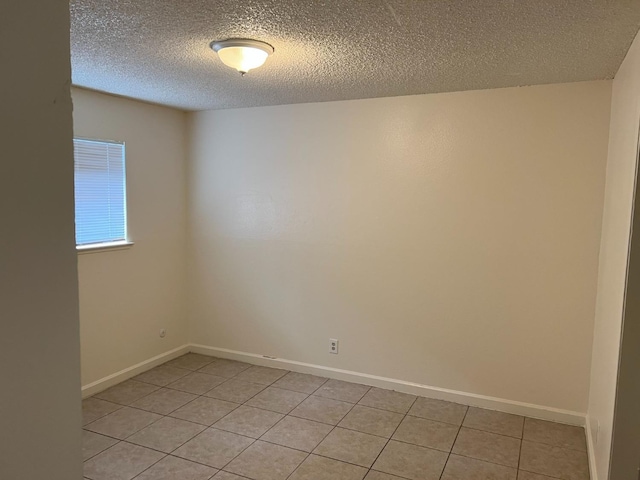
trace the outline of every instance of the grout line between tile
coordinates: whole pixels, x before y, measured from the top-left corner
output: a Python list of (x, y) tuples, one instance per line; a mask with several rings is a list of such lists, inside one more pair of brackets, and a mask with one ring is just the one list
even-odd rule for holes
[[(205, 429), (193, 436), (188, 439), (175, 448), (169, 453), (164, 452), (147, 447), (135, 444), (130, 442), (126, 442), (126, 440), (122, 440), (121, 442), (125, 442), (132, 445), (136, 445), (145, 448), (149, 448), (150, 450), (157, 451), (164, 454), (165, 456), (161, 458), (156, 462), (145, 469), (141, 472), (136, 475), (132, 480), (134, 480), (138, 477), (161, 461), (165, 459), (168, 456), (173, 456), (172, 454), (172, 453), (176, 451), (194, 438), (201, 434), (202, 432), (206, 431), (206, 429), (211, 427), (206, 427)], [(204, 425), (196, 423), (197, 422), (191, 422), (187, 420), (179, 419), (175, 419), (177, 420), (181, 420), (201, 426), (205, 426)], [(211, 468), (213, 468), (219, 471), (221, 470), (214, 467), (209, 466), (211, 465), (200, 464)], [(175, 458), (180, 458), (184, 460), (191, 461), (193, 460), (187, 459), (180, 457), (174, 456)], [(160, 420), (161, 419), (158, 419), (151, 424), (143, 428), (146, 428)], [(169, 414), (167, 415), (163, 415), (162, 418), (167, 418), (165, 417), (174, 418), (176, 417), (169, 417)], [(196, 399), (191, 400), (194, 401), (198, 398), (202, 397), (204, 395), (197, 395)], [(180, 408), (182, 408), (182, 406), (181, 406), (169, 413), (172, 413), (176, 410)], [(210, 477), (210, 479), (214, 477), (213, 476), (217, 475), (217, 471), (214, 475)], [(215, 362), (211, 362), (207, 365), (214, 363)], [(126, 438), (130, 438), (133, 434)], [(193, 462), (196, 463), (201, 464), (198, 462)], [(185, 392), (187, 393), (191, 393), (192, 392)], [(190, 401), (186, 404), (191, 403)], [(249, 446), (253, 444), (253, 443), (249, 445)], [(195, 394), (192, 393), (194, 396)], [(180, 390), (175, 390), (178, 391)], [(139, 430), (140, 431), (143, 429)]]
[(453, 443), (452, 444), (451, 449), (448, 455), (440, 475), (439, 479), (441, 480), (443, 476), (451, 456), (459, 435), (469, 410), (469, 406), (466, 407), (465, 413), (461, 422), (458, 428), (458, 431), (455, 438)]
[(520, 469), (520, 464), (522, 452), (522, 447), (524, 440), (524, 431), (526, 420), (526, 416), (523, 420), (522, 428), (522, 432), (520, 442), (519, 450), (517, 467), (516, 476), (516, 480), (518, 480)]
[[(164, 452), (161, 453), (165, 453), (165, 456), (164, 456), (154, 463), (139, 473), (134, 477), (134, 479), (137, 478), (145, 472), (154, 466), (161, 461), (165, 459), (169, 455)], [(132, 444), (130, 445), (134, 445), (136, 444)], [(128, 443), (130, 442), (125, 442)], [(142, 447), (145, 448), (147, 447)]]
[(455, 453), (451, 452), (451, 455), (454, 455), (478, 461), (479, 462), (485, 463), (511, 469), (518, 470), (517, 468), (512, 466), (503, 464), (497, 463), (494, 461), (492, 461), (481, 459), (467, 455), (459, 453)]
[[(117, 444), (121, 442), (121, 440), (116, 439), (112, 437), (109, 437), (105, 435), (102, 436), (104, 436), (118, 441), (114, 444), (104, 449), (85, 459), (83, 459), (83, 464), (88, 461), (104, 452), (108, 450), (112, 447), (117, 445)], [(90, 432), (93, 433), (97, 433), (95, 432)]]
[[(405, 412), (400, 412), (391, 410), (387, 410), (377, 407), (366, 405), (357, 402), (356, 406), (373, 409), (378, 411), (387, 412), (393, 413), (406, 416), (410, 416), (418, 418), (422, 418), (421, 417), (417, 417), (414, 415), (409, 415), (409, 411)], [(416, 397), (412, 403), (411, 406), (413, 406), (418, 397)], [(438, 422), (441, 423), (447, 423), (445, 422)]]
[[(367, 474), (371, 467), (367, 467), (362, 465), (353, 463), (345, 460), (341, 460), (318, 453), (314, 453), (312, 452), (308, 455), (312, 455), (320, 457), (338, 462), (343, 463), (350, 465), (359, 467), (367, 470)], [(375, 459), (374, 462), (375, 464)]]
[[(251, 438), (252, 443), (242, 450), (221, 468), (220, 471), (222, 471), (232, 462), (245, 451), (253, 445), (265, 434), (274, 426), (272, 426), (264, 433), (257, 439), (249, 437), (246, 438)], [(267, 385), (261, 390), (246, 400), (233, 410), (234, 411), (241, 406), (245, 404), (263, 391), (281, 378), (285, 376), (290, 371), (286, 371), (286, 373), (272, 382)], [(227, 380), (228, 381), (237, 377), (241, 373), (249, 369), (248, 368), (238, 373)], [(224, 418), (232, 412), (230, 412), (218, 420), (211, 425), (210, 428), (214, 428), (213, 425)], [(214, 389), (212, 389), (204, 393), (207, 393)], [(280, 419), (276, 424), (280, 422), (282, 419)], [(230, 432), (230, 433), (238, 434), (234, 432)], [(286, 417), (284, 414), (283, 419)], [(251, 383), (250, 381), (246, 383)], [(257, 408), (256, 406), (252, 408)], [(264, 411), (269, 411), (268, 409)], [(222, 382), (225, 383), (227, 382)], [(214, 387), (215, 388), (218, 386)], [(200, 395), (203, 396), (205, 395)], [(211, 397), (206, 397), (209, 398)], [(260, 409), (263, 410), (265, 409)], [(216, 429), (219, 430), (221, 429)]]
[(522, 438), (515, 437), (510, 435), (503, 434), (477, 428), (462, 425), (459, 427), (464, 428), (467, 430), (471, 430), (484, 433), (487, 434), (494, 435), (507, 438), (514, 439), (521, 441), (522, 441)]
[[(176, 455), (173, 455), (173, 453), (190, 441), (192, 440), (208, 429), (214, 427), (206, 427), (205, 429), (191, 437), (181, 444), (175, 448), (169, 453), (158, 450), (151, 447), (140, 445), (124, 440), (121, 441), (123, 442), (149, 449), (160, 453), (164, 453), (165, 457), (156, 462), (157, 463), (168, 456), (172, 456), (178, 458), (209, 467), (209, 468), (213, 468), (217, 470), (221, 470), (206, 464), (201, 463), (187, 458), (180, 457)], [(245, 449), (252, 445), (257, 440), (251, 437), (247, 437), (246, 435), (236, 434), (252, 440), (254, 441), (248, 446)], [(138, 474), (139, 476), (145, 471), (152, 467), (153, 465)], [(195, 423), (195, 424), (201, 426), (205, 425)], [(224, 430), (218, 429), (214, 429), (225, 432)], [(230, 433), (235, 433), (233, 432), (227, 432)], [(194, 423), (193, 421), (189, 423)], [(238, 455), (242, 453), (241, 451)]]
[[(366, 476), (370, 472), (380, 456), (390, 442), (393, 437), (396, 433), (401, 424), (403, 423), (409, 412), (417, 400), (417, 395), (413, 400), (406, 413), (405, 413), (400, 421), (385, 443), (385, 444), (376, 457), (369, 468)], [(368, 408), (374, 408), (373, 406)]]
[[(351, 405), (350, 409), (341, 417), (335, 425), (331, 425), (333, 427), (314, 448), (311, 452), (309, 452), (303, 461), (287, 476), (287, 480), (288, 480), (309, 457), (312, 454), (322, 456), (317, 454), (313, 453), (322, 442), (336, 429), (338, 425), (353, 409), (357, 403)], [(328, 382), (328, 378), (324, 383), (315, 390), (314, 393)], [(311, 397), (316, 395), (310, 394), (307, 398)], [(340, 401), (339, 400), (328, 398), (332, 400)], [(319, 398), (327, 398), (329, 397), (318, 397)], [(323, 458), (329, 458), (328, 456)], [(351, 403), (349, 402), (343, 402), (346, 403)], [(302, 418), (300, 417), (294, 417), (297, 418)], [(316, 422), (319, 423), (325, 423), (321, 422)], [(343, 463), (348, 463), (347, 461)], [(329, 425), (331, 424), (324, 424)]]

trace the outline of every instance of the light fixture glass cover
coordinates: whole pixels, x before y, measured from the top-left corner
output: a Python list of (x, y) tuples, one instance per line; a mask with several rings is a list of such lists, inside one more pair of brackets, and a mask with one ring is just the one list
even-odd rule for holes
[(210, 46), (218, 55), (221, 61), (226, 65), (235, 69), (243, 75), (252, 69), (262, 66), (265, 62), (267, 58), (274, 50), (272, 46), (266, 43), (254, 40), (240, 39), (231, 39), (223, 41), (213, 41)]

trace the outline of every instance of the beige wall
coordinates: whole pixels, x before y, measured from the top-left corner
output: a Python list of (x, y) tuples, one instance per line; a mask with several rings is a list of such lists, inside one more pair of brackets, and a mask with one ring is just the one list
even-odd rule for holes
[[(587, 406), (610, 103), (610, 81), (208, 112), (193, 114), (189, 176), (190, 230), (189, 316), (192, 342), (401, 379), (429, 385), (585, 413)], [(328, 355), (328, 338), (340, 339), (340, 355)]]
[[(180, 111), (74, 88), (73, 95), (75, 136), (126, 142), (127, 196), (129, 237), (135, 244), (131, 249), (78, 255), (82, 359), (82, 383), (86, 385), (186, 343), (185, 281), (186, 197), (185, 190), (186, 114)], [(158, 332), (162, 328), (167, 329), (167, 336), (161, 339)]]
[(21, 0), (2, 4), (0, 19), (0, 40), (2, 44), (2, 74), (0, 78), (0, 142), (2, 146), (0, 157), (0, 350), (0, 479), (16, 480), (53, 479), (80, 480), (82, 476), (80, 437), (80, 391), (78, 301), (74, 231), (73, 174), (69, 41), (69, 4), (64, 1)]
[(608, 478), (609, 464), (618, 363), (631, 217), (637, 157), (638, 134), (640, 114), (640, 38), (636, 38), (613, 82), (610, 136), (609, 144), (601, 246), (600, 251), (598, 286), (589, 405), (589, 424), (594, 441), (598, 478), (602, 480)]

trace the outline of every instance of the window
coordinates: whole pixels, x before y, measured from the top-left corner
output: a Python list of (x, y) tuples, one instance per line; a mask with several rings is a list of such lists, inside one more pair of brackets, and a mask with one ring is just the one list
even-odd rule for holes
[(75, 215), (77, 249), (113, 246), (127, 244), (126, 207), (125, 147), (123, 143), (81, 139), (74, 139)]

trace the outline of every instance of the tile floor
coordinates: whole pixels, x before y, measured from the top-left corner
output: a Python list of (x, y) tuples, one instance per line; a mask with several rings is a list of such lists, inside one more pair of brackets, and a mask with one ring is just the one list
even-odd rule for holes
[(85, 477), (91, 480), (346, 480), (589, 480), (584, 429), (355, 384), (194, 354), (187, 354), (84, 400), (83, 405)]

